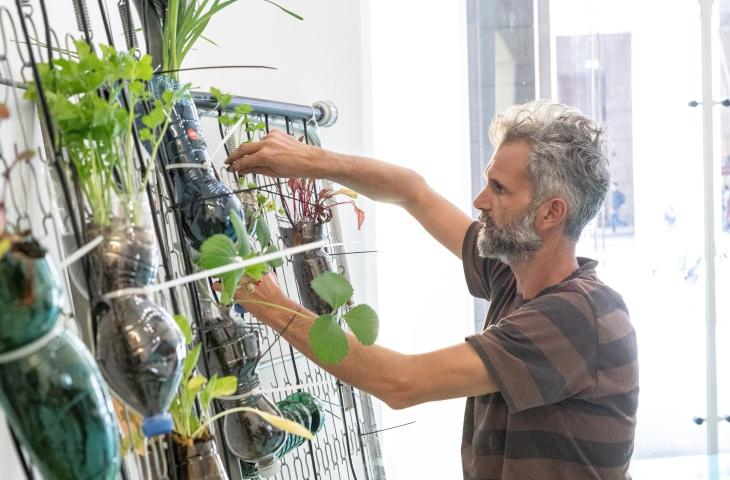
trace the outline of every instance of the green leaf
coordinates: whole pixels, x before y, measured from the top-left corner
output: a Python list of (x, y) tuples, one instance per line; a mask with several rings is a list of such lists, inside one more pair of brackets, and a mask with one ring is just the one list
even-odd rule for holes
[(192, 331), (189, 323), (186, 317), (182, 315), (176, 314), (172, 317), (182, 332), (185, 339), (185, 343), (188, 344), (192, 343)]
[(246, 232), (245, 226), (234, 209), (229, 212), (229, 217), (231, 220), (232, 225), (236, 234), (238, 247), (238, 255), (244, 258), (247, 257), (251, 250), (251, 248), (248, 236)]
[(148, 128), (143, 128), (139, 130), (139, 139), (142, 141), (152, 141), (155, 139), (153, 135), (151, 130)]
[(276, 6), (277, 7), (288, 14), (300, 20), (303, 20), (303, 17), (285, 8), (271, 0), (263, 0), (266, 2)]
[[(205, 240), (201, 246), (200, 258), (197, 264), (204, 269), (211, 269), (227, 265), (240, 259), (236, 246), (228, 236), (221, 234), (217, 234)], [(231, 303), (235, 294), (238, 284), (244, 273), (244, 269), (238, 269), (231, 272), (220, 274), (219, 277), (223, 285), (221, 299), (221, 303), (227, 305)]]
[(0, 240), (0, 258), (2, 258), (10, 249), (12, 245), (11, 241), (9, 239), (5, 238), (5, 239)]
[(325, 301), (335, 310), (345, 304), (353, 296), (353, 288), (347, 280), (339, 274), (332, 272), (324, 272), (312, 280), (311, 285), (316, 294)]
[(201, 252), (199, 261), (199, 265), (204, 269), (210, 269), (219, 267), (231, 263), (238, 255), (235, 244), (229, 237), (223, 234), (216, 234), (205, 240), (201, 246)]
[(271, 237), (269, 229), (267, 224), (261, 218), (256, 224), (255, 231), (257, 240), (262, 248), (268, 247), (271, 242)]
[[(260, 280), (265, 274), (269, 272), (269, 267), (268, 263), (260, 263), (252, 265), (245, 268), (245, 274), (254, 280)], [(254, 258), (258, 255), (251, 253), (248, 258)]]
[(217, 47), (219, 47), (219, 46), (216, 42), (209, 38), (201, 34), (200, 37), (203, 40)]
[[(282, 258), (278, 258), (278, 259), (267, 261), (268, 265), (274, 268), (278, 268), (282, 266), (283, 266), (284, 262)], [(278, 251), (278, 249), (275, 245), (271, 244), (269, 244), (264, 248), (263, 253), (272, 253)]]
[(183, 374), (182, 381), (187, 383), (193, 370), (197, 364), (201, 349), (201, 344), (197, 344), (191, 351), (189, 351), (184, 360), (183, 367)]
[(227, 376), (219, 378), (212, 393), (212, 398), (218, 398), (218, 397), (231, 395), (235, 393), (237, 389), (238, 385), (238, 379), (234, 376)]
[(353, 333), (360, 342), (365, 345), (372, 345), (375, 341), (377, 337), (379, 328), (379, 320), (377, 314), (369, 305), (363, 304), (354, 307), (342, 316)]
[(342, 360), (347, 354), (349, 347), (346, 335), (331, 315), (325, 314), (317, 318), (311, 328), (309, 334), (309, 338), (310, 346), (315, 356), (324, 363), (336, 363)]
[(186, 386), (190, 394), (195, 395), (203, 386), (207, 382), (207, 378), (202, 375), (196, 375), (188, 381)]

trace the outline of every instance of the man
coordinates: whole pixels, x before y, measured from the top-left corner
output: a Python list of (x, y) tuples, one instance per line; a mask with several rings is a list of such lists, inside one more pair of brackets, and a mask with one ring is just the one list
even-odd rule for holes
[[(467, 396), (462, 448), (464, 479), (626, 479), (633, 444), (638, 393), (638, 376), (635, 336), (622, 298), (595, 276), (596, 261), (575, 257), (575, 247), (583, 227), (596, 215), (605, 199), (610, 179), (600, 129), (575, 109), (540, 101), (517, 106), (496, 117), (489, 132), (496, 151), (485, 173), (486, 186), (473, 203), (482, 213), (477, 223), (430, 188), (419, 175), (408, 169), (367, 158), (334, 153), (300, 143), (283, 133), (272, 132), (259, 142), (241, 145), (226, 161), (232, 171), (273, 176), (330, 178), (375, 200), (400, 204), (451, 252), (462, 259), (470, 293), (490, 301), (484, 332), (468, 337), (465, 342), (428, 353), (408, 356), (379, 346), (366, 347), (351, 339), (349, 354), (341, 363), (324, 367), (334, 375), (398, 409), (430, 401)], [(256, 317), (281, 332), (293, 346), (311, 358), (307, 338), (314, 314), (292, 321), (291, 314), (246, 301), (256, 299), (302, 309), (283, 294), (270, 274), (251, 293), (240, 287), (236, 297)]]

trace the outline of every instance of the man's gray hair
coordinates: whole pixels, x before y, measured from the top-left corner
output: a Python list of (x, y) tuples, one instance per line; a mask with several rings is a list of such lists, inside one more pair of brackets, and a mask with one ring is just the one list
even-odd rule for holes
[(565, 235), (577, 241), (586, 224), (598, 213), (609, 189), (610, 175), (603, 139), (603, 130), (577, 109), (543, 100), (539, 100), (511, 107), (496, 116), (489, 128), (489, 139), (496, 149), (503, 143), (526, 141), (533, 146), (528, 163), (528, 174), (533, 186), (533, 204), (537, 205), (553, 197), (564, 198), (568, 207)]

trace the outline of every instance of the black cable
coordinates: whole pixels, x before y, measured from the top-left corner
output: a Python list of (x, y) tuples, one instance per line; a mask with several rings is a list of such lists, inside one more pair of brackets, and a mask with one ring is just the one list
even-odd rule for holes
[(24, 471), (26, 479), (31, 480), (35, 479), (32, 468), (32, 465), (28, 463), (23, 453), (22, 448), (18, 439), (13, 429), (7, 424), (8, 429), (10, 433), (14, 448), (17, 454), (19, 460)]

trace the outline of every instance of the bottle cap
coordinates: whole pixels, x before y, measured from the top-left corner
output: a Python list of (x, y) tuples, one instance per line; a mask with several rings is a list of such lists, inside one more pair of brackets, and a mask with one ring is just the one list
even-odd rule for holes
[(174, 426), (172, 418), (168, 413), (164, 413), (146, 417), (144, 419), (142, 425), (142, 431), (145, 437), (152, 437), (168, 433), (172, 431)]
[(272, 456), (264, 460), (259, 461), (256, 465), (260, 476), (265, 478), (272, 477), (276, 475), (280, 472), (281, 466), (280, 461), (276, 457)]

